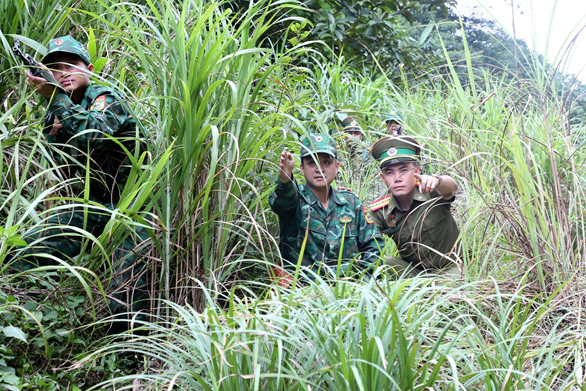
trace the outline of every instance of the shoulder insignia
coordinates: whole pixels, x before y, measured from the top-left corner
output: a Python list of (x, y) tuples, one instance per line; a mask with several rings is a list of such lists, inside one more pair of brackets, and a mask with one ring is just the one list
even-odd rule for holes
[(371, 214), (367, 209), (366, 206), (363, 206), (362, 208), (365, 218), (366, 222), (369, 224), (373, 224), (374, 222), (374, 220)]
[(380, 209), (386, 206), (390, 203), (390, 199), (391, 197), (390, 195), (370, 203), (370, 210), (374, 212), (375, 211)]
[(343, 216), (345, 217), (340, 218), (340, 222), (344, 223), (348, 223), (352, 221), (352, 218), (348, 216)]
[(95, 110), (102, 111), (104, 110), (106, 106), (106, 101), (105, 103), (106, 97), (105, 95), (101, 95), (94, 100), (91, 107), (90, 106), (90, 110)]

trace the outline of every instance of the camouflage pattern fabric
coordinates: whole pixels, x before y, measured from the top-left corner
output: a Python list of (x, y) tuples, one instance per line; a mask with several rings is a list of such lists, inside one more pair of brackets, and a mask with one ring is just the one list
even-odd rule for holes
[(74, 104), (66, 93), (58, 92), (50, 102), (48, 111), (55, 114), (63, 126), (58, 136), (48, 135), (48, 142), (58, 147), (63, 153), (54, 153), (54, 157), (59, 165), (63, 165), (66, 176), (71, 178), (76, 175), (84, 177), (87, 160), (89, 155), (92, 180), (90, 186), (90, 194), (101, 199), (105, 202), (118, 202), (121, 189), (118, 187), (124, 185), (130, 171), (126, 161), (126, 154), (121, 146), (110, 137), (114, 137), (132, 152), (143, 137), (135, 120), (125, 108), (119, 97), (112, 91), (104, 87), (90, 85), (85, 92), (80, 104)]
[[(48, 135), (48, 142), (56, 147), (53, 156), (68, 178), (76, 176), (84, 178), (89, 158), (90, 176), (90, 199), (104, 206), (107, 211), (101, 211), (81, 205), (73, 205), (58, 215), (52, 216), (41, 226), (23, 236), (29, 245), (18, 254), (13, 266), (22, 270), (28, 270), (34, 267), (59, 264), (52, 256), (67, 262), (81, 253), (81, 235), (77, 229), (86, 231), (98, 237), (111, 217), (110, 211), (116, 208), (122, 188), (126, 182), (130, 170), (124, 150), (112, 137), (132, 151), (144, 139), (134, 119), (126, 109), (117, 94), (104, 87), (90, 85), (86, 90), (80, 104), (74, 104), (66, 93), (57, 92), (50, 102), (48, 111), (55, 114), (63, 126), (58, 135)], [(114, 274), (110, 280), (110, 309), (115, 313), (134, 311), (148, 307), (147, 280), (136, 249), (138, 245), (148, 239), (146, 232), (139, 231), (128, 235), (121, 247), (114, 252)]]
[[(19, 254), (16, 261), (12, 266), (20, 270), (29, 270), (38, 266), (58, 265), (57, 261), (50, 257), (55, 257), (67, 262), (71, 262), (71, 258), (80, 254), (82, 247), (81, 234), (79, 230), (86, 231), (97, 237), (103, 233), (104, 228), (111, 218), (110, 211), (116, 208), (116, 204), (104, 203), (106, 210), (96, 211), (95, 207), (88, 208), (81, 205), (72, 205), (70, 209), (61, 210), (59, 214), (51, 216), (43, 226), (36, 228), (31, 232), (22, 237), (29, 245)], [(116, 249), (114, 253), (113, 275), (109, 282), (109, 288), (107, 292), (112, 298), (109, 303), (110, 308), (113, 313), (123, 313), (148, 308), (148, 279), (144, 272), (146, 268), (141, 265), (141, 249), (150, 237), (143, 229), (127, 235), (122, 246)], [(84, 212), (87, 208), (87, 220), (84, 225)], [(131, 307), (128, 303), (133, 303)]]
[[(378, 243), (382, 239), (373, 224), (366, 221), (362, 209), (362, 205), (357, 197), (349, 192), (333, 189), (327, 212), (310, 189), (304, 185), (298, 185), (295, 179), (287, 183), (282, 183), (277, 179), (277, 186), (270, 196), (269, 201), (272, 210), (279, 215), (280, 227), (280, 250), (285, 262), (286, 268), (295, 270), (307, 228), (307, 241), (302, 260), (302, 267), (307, 268), (318, 274), (335, 276), (341, 249), (342, 265), (341, 275), (346, 272), (352, 262), (368, 270), (379, 260), (380, 254)], [(357, 258), (360, 253), (363, 259)]]
[[(451, 214), (451, 205), (455, 197), (450, 200), (443, 200), (435, 190), (431, 193), (420, 193), (418, 187), (416, 187), (413, 201), (408, 211), (401, 211), (394, 196), (388, 195), (384, 198), (369, 204), (369, 211), (372, 219), (381, 233), (392, 238), (397, 246), (401, 258), (412, 264), (417, 271), (432, 270), (436, 271), (454, 266), (450, 260), (445, 258), (441, 254), (449, 255), (454, 250), (454, 246), (459, 235), (459, 230)], [(404, 269), (403, 265), (396, 264), (400, 268)]]

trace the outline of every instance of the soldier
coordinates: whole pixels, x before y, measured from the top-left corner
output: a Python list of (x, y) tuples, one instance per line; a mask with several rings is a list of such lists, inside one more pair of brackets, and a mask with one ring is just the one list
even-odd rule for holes
[[(281, 153), (280, 166), (276, 189), (271, 193), (269, 200), (271, 208), (279, 216), (280, 230), (280, 250), (285, 262), (285, 268), (290, 271), (296, 268), (303, 243), (307, 232), (307, 240), (301, 263), (302, 267), (317, 274), (336, 276), (339, 257), (341, 256), (341, 268), (340, 273), (344, 273), (355, 259), (364, 269), (369, 271), (378, 260), (380, 253), (377, 243), (381, 238), (372, 221), (366, 221), (362, 205), (358, 198), (350, 192), (337, 190), (331, 186), (339, 167), (337, 146), (331, 136), (319, 134), (311, 134), (302, 138), (302, 145), (300, 153), (301, 161), (300, 169), (306, 181), (305, 185), (298, 185), (292, 174), (295, 165), (293, 155), (285, 150)], [(356, 258), (361, 254), (362, 260)]]
[(404, 120), (400, 113), (395, 111), (391, 111), (387, 116), (385, 121), (387, 126), (387, 130), (390, 135), (396, 136), (404, 134), (404, 127), (403, 129)]
[(368, 160), (369, 154), (370, 146), (363, 141), (364, 131), (361, 127), (359, 123), (352, 117), (346, 117), (342, 122), (343, 129), (345, 133), (346, 145), (347, 143), (351, 159), (354, 158), (362, 159), (363, 162)]
[[(18, 259), (16, 266), (26, 270), (38, 265), (50, 265), (58, 263), (54, 258), (67, 261), (81, 252), (80, 230), (84, 230), (98, 237), (112, 216), (103, 210), (114, 210), (132, 167), (122, 146), (132, 152), (145, 140), (135, 119), (129, 112), (128, 106), (114, 90), (105, 87), (91, 85), (90, 76), (94, 68), (86, 48), (70, 36), (50, 40), (47, 54), (42, 60), (61, 87), (50, 84), (43, 78), (34, 76), (27, 72), (27, 84), (48, 100), (48, 111), (56, 117), (47, 137), (48, 143), (54, 145), (53, 157), (68, 179), (86, 178), (86, 167), (90, 168), (89, 200), (102, 205), (104, 209), (77, 204), (59, 214), (50, 217), (44, 227), (37, 228), (23, 238), (30, 244)], [(117, 286), (127, 285), (127, 295), (134, 295), (134, 298), (124, 296), (120, 291), (114, 293), (115, 300), (110, 301), (110, 308), (115, 313), (129, 311), (123, 303), (136, 302), (132, 308), (136, 309), (147, 303), (136, 304), (139, 300), (147, 297), (146, 292), (134, 289), (145, 282), (143, 277), (130, 282), (132, 275), (139, 273), (132, 268), (136, 261), (137, 240), (147, 239), (143, 232), (141, 238), (129, 236), (115, 255), (118, 260), (125, 258), (110, 283)], [(84, 194), (77, 194), (82, 199)]]
[(456, 183), (450, 176), (422, 175), (417, 160), (420, 154), (419, 144), (410, 137), (391, 137), (387, 136), (374, 144), (371, 155), (379, 162), (382, 180), (388, 189), (388, 195), (368, 205), (371, 214), (366, 219), (374, 222), (381, 233), (392, 238), (398, 248), (400, 257), (385, 258), (385, 264), (390, 266), (399, 274), (405, 272), (409, 275), (415, 275), (425, 272), (436, 273), (442, 271), (451, 275), (461, 275), (458, 267), (452, 263), (448, 257), (453, 251), (459, 232), (458, 228), (451, 214), (451, 205), (455, 198), (454, 194), (458, 188)]

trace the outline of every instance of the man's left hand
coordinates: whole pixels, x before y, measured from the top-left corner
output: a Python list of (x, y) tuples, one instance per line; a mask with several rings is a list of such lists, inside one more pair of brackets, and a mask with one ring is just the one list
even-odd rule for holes
[(440, 181), (436, 176), (426, 175), (415, 174), (415, 176), (420, 182), (420, 184), (419, 189), (420, 193), (430, 193), (434, 190), (436, 189), (440, 182)]
[[(47, 82), (48, 81), (41, 77), (34, 76), (27, 71), (26, 73), (27, 77), (26, 83), (31, 87), (36, 89), (38, 93), (48, 98), (51, 98), (55, 92), (57, 88), (56, 86)], [(38, 64), (48, 73), (53, 74), (45, 66), (40, 63)]]

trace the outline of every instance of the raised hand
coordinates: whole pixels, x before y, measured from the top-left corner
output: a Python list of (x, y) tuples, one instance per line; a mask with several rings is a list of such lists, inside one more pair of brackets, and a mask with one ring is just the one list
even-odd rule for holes
[(292, 172), (295, 167), (294, 156), (289, 152), (284, 149), (280, 157), (279, 174), (279, 179), (281, 183), (286, 183), (290, 181)]
[(415, 174), (415, 176), (420, 182), (420, 184), (419, 189), (420, 193), (430, 193), (438, 187), (440, 182), (439, 178), (435, 176), (427, 175)]

